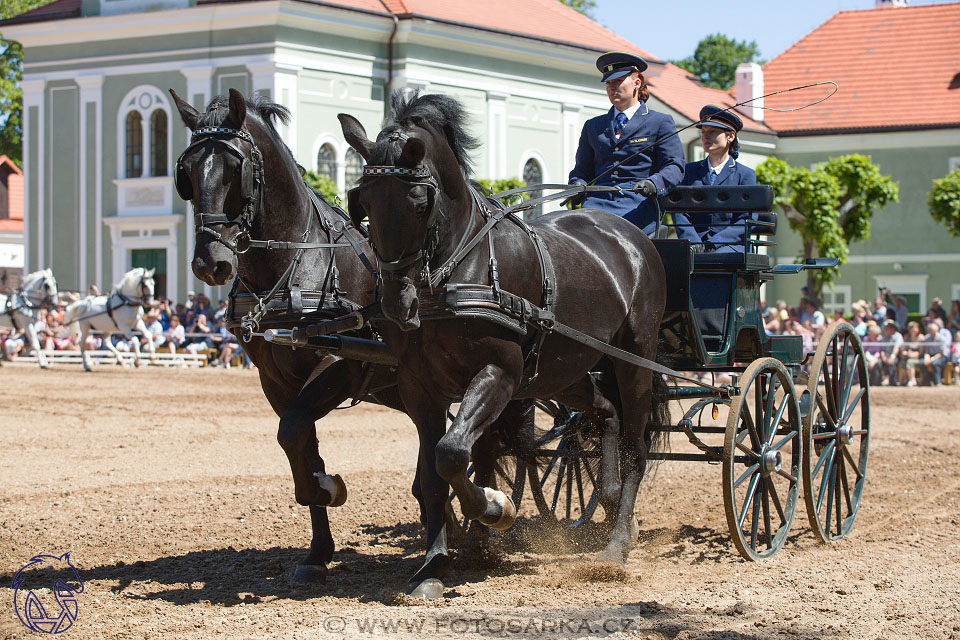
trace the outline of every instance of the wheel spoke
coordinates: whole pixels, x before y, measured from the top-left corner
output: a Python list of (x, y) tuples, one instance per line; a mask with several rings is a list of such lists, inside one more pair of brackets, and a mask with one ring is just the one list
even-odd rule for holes
[[(825, 419), (828, 423), (831, 428), (835, 431), (838, 429), (837, 424), (833, 418), (831, 412), (829, 411), (829, 407), (825, 407), (823, 403), (823, 399), (818, 393), (817, 398), (817, 403), (820, 409), (820, 413), (821, 417)], [(828, 397), (828, 406), (829, 404), (829, 395)]]
[(865, 392), (865, 389), (861, 388), (855, 396), (852, 402), (847, 405), (843, 415), (841, 418), (841, 423), (846, 423), (849, 419), (855, 409), (859, 404), (860, 400)]
[(760, 520), (760, 511), (761, 501), (755, 493), (753, 503), (751, 529), (751, 548), (756, 550), (757, 546), (757, 539)]
[(759, 468), (759, 463), (754, 463), (735, 481), (733, 487), (736, 488), (741, 484), (748, 478), (752, 476)]
[(774, 506), (781, 520), (781, 525), (786, 524), (787, 518), (784, 512), (772, 478), (765, 478), (764, 480), (767, 485), (768, 491), (773, 501)]
[[(816, 511), (819, 515), (821, 509), (825, 491), (832, 478), (833, 460), (836, 453), (835, 449), (831, 447), (829, 454), (824, 450), (824, 454), (826, 462), (823, 479), (820, 486), (816, 507)], [(813, 475), (814, 477), (816, 474), (816, 469)], [(818, 467), (820, 466), (818, 462)]]
[(843, 444), (840, 449), (846, 458), (851, 468), (855, 473), (858, 481), (863, 477), (856, 463), (853, 459), (848, 447)]
[(827, 404), (830, 410), (829, 415), (836, 415), (835, 393), (837, 373), (837, 339), (835, 335), (831, 340), (832, 355), (827, 366), (824, 367), (825, 394), (827, 399)]
[(553, 468), (556, 462), (561, 459), (562, 452), (559, 446), (557, 447), (550, 461), (544, 469), (540, 481), (541, 488), (544, 487)]
[(775, 419), (772, 422), (772, 424), (766, 443), (769, 446), (772, 442), (777, 432), (777, 428), (790, 400), (790, 396), (785, 395), (781, 404), (777, 411)]
[(558, 470), (555, 488), (551, 506), (551, 511), (555, 512), (563, 482), (567, 464), (568, 464), (566, 458), (562, 458)]
[(761, 501), (764, 525), (767, 541), (767, 549), (772, 548), (773, 544), (773, 532), (771, 526), (769, 500), (770, 502), (769, 493), (767, 487), (767, 483), (763, 483), (760, 488), (761, 490)]
[(753, 476), (744, 499), (738, 519), (738, 526), (742, 527), (748, 510), (752, 502), (757, 486), (759, 478), (759, 474)]
[[(848, 514), (853, 514), (854, 511), (850, 494), (849, 485), (845, 468), (846, 468), (843, 457), (840, 458), (841, 464), (840, 470), (841, 472), (841, 482)], [(841, 451), (846, 448), (841, 447)]]
[(838, 536), (842, 535), (841, 489), (841, 480), (844, 476), (843, 461), (843, 456), (837, 456), (837, 462), (834, 482), (835, 506), (836, 510), (835, 513), (837, 528), (837, 534)]
[(780, 378), (774, 373), (770, 373), (768, 384), (766, 391), (766, 395), (764, 411), (764, 441), (768, 446), (772, 439), (772, 435), (776, 430), (777, 421), (771, 421), (775, 400), (776, 386)]
[[(821, 467), (823, 466), (829, 455), (833, 450), (836, 444), (835, 439), (826, 445), (825, 446), (823, 451), (814, 469), (811, 473), (811, 479), (816, 478), (817, 475)], [(819, 505), (818, 510), (819, 512)]]
[(854, 353), (853, 360), (850, 367), (847, 371), (842, 402), (838, 405), (842, 407), (847, 407), (850, 394), (855, 376), (856, 369), (859, 362), (859, 353)]
[(566, 493), (566, 516), (567, 520), (572, 520), (571, 514), (572, 506), (573, 473), (573, 467), (579, 463), (578, 459), (574, 458), (567, 466)]
[(837, 408), (837, 412), (833, 415), (840, 415), (840, 407), (844, 406), (842, 400), (846, 388), (849, 382), (848, 378), (852, 379), (852, 376), (848, 376), (848, 370), (846, 366), (847, 349), (849, 344), (849, 334), (843, 332), (843, 340), (841, 353), (837, 363), (838, 376), (838, 383), (836, 389), (835, 407)]
[[(739, 441), (735, 441), (735, 445), (739, 450), (747, 455), (752, 457), (755, 459), (759, 459), (760, 455)], [(742, 432), (742, 433), (746, 434), (746, 431)]]
[(834, 450), (832, 457), (829, 470), (828, 469), (826, 480), (827, 484), (826, 513), (825, 521), (827, 534), (829, 535), (831, 524), (831, 519), (835, 489), (837, 465), (835, 464), (836, 452)]
[(772, 450), (778, 450), (780, 449), (791, 440), (798, 435), (798, 431), (791, 431), (784, 437), (778, 442), (771, 446)]
[(787, 472), (782, 469), (776, 471), (776, 473), (786, 479), (790, 481), (792, 484), (797, 482), (797, 478), (791, 475)]
[(586, 508), (584, 498), (581, 467), (585, 467), (589, 465), (584, 461), (583, 465), (579, 464), (575, 465), (575, 474), (579, 504), (581, 511), (581, 516), (586, 513)]
[(743, 424), (746, 426), (751, 438), (752, 446), (758, 449), (761, 447), (761, 441), (749, 409), (749, 402), (744, 402), (741, 404), (742, 412), (742, 416)]

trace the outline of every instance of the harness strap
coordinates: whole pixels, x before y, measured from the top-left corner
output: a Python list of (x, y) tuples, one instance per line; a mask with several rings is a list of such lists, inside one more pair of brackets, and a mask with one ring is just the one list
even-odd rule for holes
[(106, 313), (119, 331), (120, 328), (113, 314), (114, 309), (124, 306), (124, 304), (119, 305), (116, 307), (111, 307), (110, 301), (114, 295), (118, 295), (122, 298), (122, 294), (119, 294), (119, 292), (111, 292), (111, 295), (107, 297), (106, 306)]

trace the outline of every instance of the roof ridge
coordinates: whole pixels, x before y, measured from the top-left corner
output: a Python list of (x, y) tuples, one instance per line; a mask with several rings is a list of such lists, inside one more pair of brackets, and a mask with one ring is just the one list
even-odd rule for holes
[(405, 4), (404, 0), (380, 0), (381, 4), (383, 4), (387, 11), (393, 14), (402, 14), (411, 13), (410, 9)]
[(568, 6), (559, 0), (530, 0), (533, 2), (554, 13), (565, 14), (571, 17), (575, 17), (579, 22), (583, 23), (583, 28), (588, 28), (595, 33), (605, 36), (615, 38), (630, 45), (644, 53), (649, 58), (655, 60), (661, 60), (653, 54), (635, 44), (629, 40), (600, 24), (593, 19)]

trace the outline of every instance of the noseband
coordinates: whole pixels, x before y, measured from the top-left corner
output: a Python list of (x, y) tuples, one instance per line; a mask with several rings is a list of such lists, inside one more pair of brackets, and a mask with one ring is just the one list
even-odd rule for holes
[[(225, 146), (228, 152), (237, 157), (241, 163), (241, 195), (243, 202), (243, 209), (238, 216), (230, 217), (224, 212), (196, 212), (194, 216), (196, 236), (206, 232), (236, 255), (242, 254), (250, 248), (250, 235), (255, 218), (262, 206), (263, 166), (262, 154), (247, 130), (218, 127), (203, 127), (194, 131), (191, 137), (191, 143), (178, 158), (175, 176), (175, 185), (182, 200), (192, 200), (194, 195), (192, 186), (183, 164), (183, 158), (196, 147), (209, 141)], [(228, 239), (213, 226), (223, 227), (227, 225), (235, 225), (239, 227), (238, 232), (232, 239)], [(251, 146), (252, 150), (249, 158), (233, 140), (244, 140)]]

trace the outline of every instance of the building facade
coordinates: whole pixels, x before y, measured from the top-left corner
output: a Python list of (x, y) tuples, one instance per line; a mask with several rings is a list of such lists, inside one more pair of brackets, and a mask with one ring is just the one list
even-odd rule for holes
[[(194, 239), (190, 205), (179, 200), (172, 185), (173, 166), (190, 139), (166, 89), (171, 88), (199, 109), (232, 87), (246, 94), (258, 92), (291, 109), (293, 117), (279, 132), (300, 164), (333, 178), (342, 192), (358, 177), (363, 161), (343, 140), (335, 114), (346, 111), (359, 119), (371, 134), (381, 128), (388, 94), (394, 89), (417, 89), (454, 95), (467, 106), (474, 133), (482, 142), (474, 157), (476, 178), (518, 177), (530, 182), (566, 182), (584, 121), (610, 108), (594, 64), (598, 54), (611, 49), (635, 52), (650, 61), (651, 108), (672, 114), (681, 128), (694, 120), (703, 103), (733, 104), (728, 94), (703, 88), (683, 71), (643, 51), (563, 5), (530, 0), (437, 3), (424, 0), (252, 1), (156, 0), (147, 12), (136, 0), (59, 0), (0, 25), (1, 33), (24, 44), (24, 172), (26, 176), (26, 269), (51, 266), (64, 288), (83, 289), (90, 283), (107, 288), (132, 266), (157, 267), (162, 294), (178, 301), (189, 288), (219, 295), (195, 279), (189, 269)], [(774, 148), (772, 132), (761, 123), (748, 122), (744, 149), (757, 152), (752, 164)], [(686, 150), (698, 152), (696, 128), (681, 133)], [(505, 31), (501, 15), (515, 16)]]

